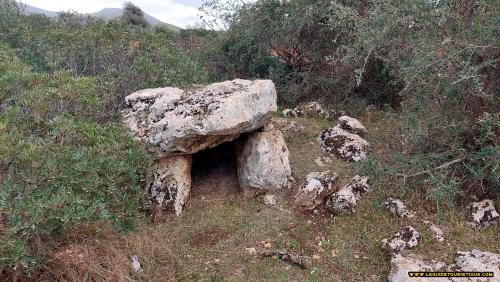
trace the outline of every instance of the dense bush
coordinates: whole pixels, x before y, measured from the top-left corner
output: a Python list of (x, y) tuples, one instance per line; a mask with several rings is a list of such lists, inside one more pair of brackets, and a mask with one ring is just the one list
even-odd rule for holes
[(130, 228), (146, 202), (143, 183), (151, 163), (150, 157), (140, 145), (130, 138), (121, 120), (120, 111), (125, 96), (139, 89), (172, 85), (182, 86), (206, 81), (207, 75), (198, 62), (193, 59), (168, 36), (152, 28), (145, 28), (141, 25), (125, 24), (120, 20), (107, 22), (73, 13), (62, 13), (55, 20), (39, 15), (24, 16), (12, 0), (0, 0), (0, 258), (0, 270), (11, 269), (26, 271), (44, 264), (51, 254), (50, 243), (86, 225), (96, 229), (113, 227), (119, 232)]
[[(452, 203), (461, 198), (497, 197), (499, 191), (500, 149), (499, 104), (500, 98), (499, 67), (499, 9), (496, 1), (397, 1), (393, 0), (373, 1), (362, 0), (358, 1), (243, 1), (236, 5), (224, 0), (206, 0), (202, 9), (227, 27), (208, 47), (208, 60), (217, 78), (246, 77), (264, 77), (273, 79), (278, 87), (278, 94), (282, 103), (291, 103), (319, 98), (336, 107), (350, 103), (358, 105), (357, 110), (369, 103), (385, 108), (397, 109), (404, 123), (399, 140), (408, 140), (401, 147), (410, 154), (395, 153), (389, 170), (385, 170), (385, 178), (395, 177), (401, 180), (401, 188), (420, 186), (422, 178), (428, 176), (428, 197), (438, 203)], [(415, 177), (404, 178), (400, 175), (411, 175), (422, 171), (430, 171)], [(432, 170), (443, 165), (442, 169)]]

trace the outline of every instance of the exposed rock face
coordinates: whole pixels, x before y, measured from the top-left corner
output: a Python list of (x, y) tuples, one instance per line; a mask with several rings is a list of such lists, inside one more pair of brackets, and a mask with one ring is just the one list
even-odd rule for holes
[(480, 202), (475, 202), (470, 205), (469, 210), (470, 208), (469, 224), (474, 228), (485, 228), (491, 225), (498, 223), (499, 215), (495, 208), (494, 202), (491, 200), (484, 200)]
[(478, 251), (480, 250), (474, 250), (470, 252), (457, 252), (458, 255), (455, 260), (456, 261), (456, 265), (461, 271), (480, 272), (494, 272), (494, 277), (489, 280), (485, 279), (478, 281), (500, 281), (500, 254)]
[(421, 241), (421, 237), (419, 233), (415, 228), (411, 226), (407, 226), (400, 230), (396, 233), (389, 239), (382, 239), (382, 248), (388, 250), (391, 254), (395, 254), (399, 253), (404, 250), (417, 246), (420, 241)]
[(344, 186), (338, 191), (328, 197), (326, 203), (326, 207), (333, 212), (343, 214), (349, 214), (354, 213), (358, 202), (361, 198), (366, 192), (370, 191), (369, 178), (365, 176), (363, 177), (357, 175), (348, 183)]
[(159, 156), (166, 156), (182, 154), (192, 154), (204, 149), (213, 147), (224, 142), (233, 140), (243, 133), (253, 131), (266, 125), (277, 108), (276, 101), (276, 93), (274, 85), (271, 80), (259, 80), (253, 81), (237, 79), (213, 84), (200, 89), (190, 90), (183, 90), (171, 87), (141, 90), (126, 97), (128, 108), (123, 111), (124, 119), (134, 137), (152, 144)]
[(172, 156), (163, 158), (158, 161), (158, 169), (154, 174), (154, 178), (148, 189), (152, 200), (161, 208), (173, 208), (178, 216), (180, 214), (189, 197), (191, 188), (191, 163), (192, 165), (191, 155), (182, 155), (178, 156)]
[(329, 171), (323, 172), (313, 172), (307, 175), (305, 184), (300, 187), (298, 192), (295, 197), (295, 202), (301, 209), (306, 210), (311, 210), (322, 204), (327, 196), (329, 196), (333, 191), (333, 185), (338, 177), (336, 173)]
[(366, 133), (366, 129), (361, 122), (354, 118), (347, 116), (343, 115), (345, 116), (342, 116), (338, 119), (340, 127), (345, 130), (358, 135), (362, 136)]
[(269, 128), (269, 131), (258, 132), (254, 132), (249, 135), (241, 153), (237, 156), (238, 170), (238, 175), (240, 186), (244, 189), (259, 189), (272, 192), (284, 188), (290, 188), (293, 180), (289, 163), (289, 152), (282, 134), (278, 129)]
[(404, 217), (412, 218), (415, 216), (414, 215), (406, 206), (400, 199), (397, 199), (389, 197), (384, 203), (384, 204), (389, 210), (393, 215), (403, 218)]
[(346, 160), (352, 161), (356, 162), (366, 160), (368, 155), (371, 150), (371, 145), (364, 139), (358, 135), (349, 132), (337, 126), (337, 127), (327, 129), (321, 132), (319, 139), (320, 145), (322, 149), (326, 152), (336, 155)]
[(438, 282), (453, 281), (446, 278), (421, 278), (409, 277), (408, 273), (413, 271), (418, 272), (422, 271), (426, 272), (437, 271), (446, 271), (446, 265), (441, 262), (426, 262), (414, 255), (403, 256), (399, 254), (395, 254), (391, 259), (391, 270), (388, 278), (389, 282), (404, 282), (408, 281), (417, 282)]
[[(500, 255), (498, 254), (474, 250), (470, 252), (458, 252), (455, 260), (455, 264), (447, 265), (445, 263), (433, 261), (429, 262), (425, 262), (415, 255), (411, 254), (406, 256), (399, 254), (395, 254), (391, 259), (391, 270), (388, 279), (391, 282), (429, 281), (434, 282), (442, 282), (479, 281), (500, 281), (498, 278), (500, 274)], [(476, 277), (472, 278), (458, 277), (437, 277), (423, 278), (409, 277), (407, 273), (412, 271), (423, 272), (443, 271), (442, 272), (452, 271), (457, 272), (493, 272), (495, 277), (489, 278), (482, 278)]]

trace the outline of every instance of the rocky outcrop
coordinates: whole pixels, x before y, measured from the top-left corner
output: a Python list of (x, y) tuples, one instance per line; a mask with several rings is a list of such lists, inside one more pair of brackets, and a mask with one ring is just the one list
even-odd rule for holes
[(474, 250), (469, 252), (458, 252), (457, 255), (458, 255), (455, 259), (455, 266), (449, 267), (452, 269), (459, 269), (459, 271), (478, 272), (494, 272), (494, 277), (489, 280), (483, 279), (478, 281), (500, 281), (500, 254), (493, 253), (487, 252), (483, 252), (479, 250)]
[(323, 172), (313, 172), (307, 175), (305, 183), (300, 187), (298, 192), (295, 197), (295, 202), (298, 207), (303, 210), (310, 210), (314, 209), (320, 205), (324, 203), (326, 197), (333, 193), (333, 185), (338, 177), (336, 173), (329, 171)]
[[(500, 255), (498, 254), (474, 250), (470, 252), (458, 252), (455, 260), (455, 264), (447, 265), (445, 263), (436, 261), (427, 262), (415, 255), (411, 254), (404, 256), (400, 254), (395, 254), (391, 259), (391, 270), (388, 279), (391, 282), (440, 282), (480, 281), (490, 282), (499, 281), (500, 271)], [(489, 278), (471, 277), (472, 278), (462, 277), (433, 277), (425, 278), (409, 277), (408, 272), (437, 272), (443, 272), (493, 272), (493, 277)]]
[(344, 186), (338, 191), (327, 197), (326, 204), (326, 208), (335, 213), (344, 214), (349, 214), (354, 213), (358, 202), (365, 193), (370, 191), (369, 177), (357, 175), (348, 183)]
[(343, 129), (351, 133), (356, 134), (362, 136), (366, 133), (366, 129), (361, 122), (354, 118), (344, 115), (345, 116), (341, 116), (338, 120), (339, 122), (339, 126)]
[(322, 131), (319, 137), (320, 146), (324, 151), (337, 156), (346, 160), (358, 162), (358, 161), (362, 161), (367, 159), (367, 157), (371, 150), (371, 145), (364, 139), (358, 135), (347, 131), (338, 126), (336, 127), (327, 129)]
[(400, 199), (397, 199), (390, 197), (384, 202), (384, 206), (385, 206), (389, 209), (390, 213), (394, 215), (402, 218), (405, 217), (412, 218), (415, 216), (414, 215), (406, 206)]
[(414, 247), (418, 245), (421, 240), (421, 237), (419, 233), (413, 226), (408, 226), (403, 228), (394, 234), (391, 238), (382, 240), (382, 248), (387, 250), (391, 254), (396, 254), (400, 252)]
[(171, 87), (141, 90), (126, 97), (127, 108), (123, 112), (124, 120), (135, 138), (148, 142), (160, 156), (166, 156), (184, 154), (192, 154), (197, 152), (237, 138), (240, 134), (254, 131), (266, 125), (277, 109), (276, 100), (276, 93), (274, 85), (271, 80), (259, 80), (253, 81), (237, 79), (235, 80), (212, 84), (205, 87), (188, 90), (183, 90)]
[(421, 278), (409, 277), (408, 272), (419, 272), (446, 271), (447, 267), (445, 263), (439, 262), (426, 262), (419, 258), (418, 256), (411, 254), (407, 256), (404, 256), (400, 254), (395, 254), (391, 259), (391, 270), (388, 279), (391, 282), (411, 282), (440, 282), (453, 281), (446, 278)]
[(157, 169), (154, 173), (153, 179), (148, 188), (151, 199), (159, 208), (172, 208), (178, 216), (180, 214), (189, 197), (191, 188), (191, 155), (182, 155), (180, 156), (171, 156), (160, 159), (157, 163)]
[(495, 208), (494, 202), (491, 200), (483, 200), (483, 201), (470, 204), (469, 209), (469, 223), (471, 227), (476, 228), (485, 228), (491, 225), (497, 224), (499, 219), (499, 215)]
[(263, 129), (269, 131), (255, 132), (249, 134), (241, 152), (237, 157), (238, 171), (238, 176), (241, 188), (246, 189), (258, 189), (272, 192), (284, 188), (290, 188), (292, 183), (291, 169), (289, 163), (289, 152), (282, 134), (280, 131), (271, 127)]

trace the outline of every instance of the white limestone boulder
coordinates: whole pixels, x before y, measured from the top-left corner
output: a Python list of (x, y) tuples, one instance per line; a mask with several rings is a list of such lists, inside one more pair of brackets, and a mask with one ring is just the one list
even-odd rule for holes
[(237, 157), (238, 173), (238, 177), (241, 188), (245, 190), (263, 190), (269, 192), (273, 192), (285, 188), (290, 188), (293, 180), (289, 160), (289, 151), (281, 131), (277, 130), (271, 126), (264, 129), (269, 131), (258, 131), (249, 134), (245, 142), (241, 151)]
[(324, 151), (337, 156), (345, 160), (358, 162), (359, 161), (363, 161), (367, 159), (368, 155), (371, 151), (371, 145), (364, 139), (360, 136), (356, 134), (351, 133), (337, 126), (337, 127), (327, 129), (322, 131), (319, 137), (319, 142), (321, 147)]
[(185, 154), (192, 154), (202, 150), (216, 146), (222, 143), (236, 139), (240, 134), (254, 131), (266, 125), (277, 109), (276, 100), (276, 91), (273, 82), (269, 80), (257, 80), (253, 81), (237, 79), (235, 80), (212, 84), (205, 87), (188, 90), (183, 90), (171, 87), (141, 90), (126, 97), (127, 108), (122, 112), (125, 122), (128, 126), (134, 138), (148, 142), (159, 156), (165, 156)]
[(390, 212), (392, 214), (395, 216), (403, 218), (404, 217), (411, 218), (415, 217), (412, 211), (408, 208), (406, 206), (402, 201), (402, 200), (390, 197), (384, 202), (384, 205)]
[(471, 227), (478, 229), (487, 227), (491, 225), (497, 224), (499, 219), (499, 215), (495, 208), (495, 203), (491, 200), (483, 200), (483, 201), (471, 203), (469, 207), (469, 223)]
[(382, 248), (387, 250), (391, 254), (396, 254), (408, 249), (412, 248), (417, 246), (421, 240), (421, 236), (415, 228), (411, 226), (407, 226), (394, 233), (391, 238), (385, 239), (382, 240)]
[(333, 185), (336, 181), (338, 177), (336, 173), (329, 171), (323, 172), (313, 172), (307, 175), (305, 183), (300, 187), (298, 192), (295, 196), (295, 203), (300, 209), (305, 210), (310, 210), (314, 209), (320, 205), (324, 203), (326, 197), (333, 193)]
[(339, 117), (338, 121), (341, 128), (349, 132), (362, 136), (366, 133), (366, 129), (360, 121), (354, 118), (345, 115), (340, 117)]
[(180, 155), (162, 158), (157, 161), (157, 169), (154, 173), (152, 181), (148, 188), (151, 199), (160, 209), (173, 209), (178, 216), (180, 214), (190, 195), (191, 187), (191, 170), (192, 160), (191, 155)]
[(344, 214), (350, 214), (354, 213), (357, 205), (360, 200), (365, 193), (371, 190), (369, 183), (369, 177), (356, 175), (350, 182), (345, 185), (338, 191), (334, 193), (327, 197), (326, 204), (326, 208), (335, 213)]

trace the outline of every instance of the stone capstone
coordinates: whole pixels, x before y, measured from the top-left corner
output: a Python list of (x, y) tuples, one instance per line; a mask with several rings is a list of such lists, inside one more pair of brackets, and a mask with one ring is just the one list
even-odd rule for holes
[(192, 154), (202, 150), (216, 146), (222, 143), (236, 139), (240, 134), (254, 131), (266, 125), (277, 109), (276, 98), (276, 92), (273, 82), (269, 80), (257, 80), (253, 81), (237, 79), (235, 80), (212, 84), (205, 87), (186, 90), (170, 87), (141, 90), (126, 97), (127, 108), (123, 112), (124, 121), (130, 129), (132, 136), (150, 144), (159, 157), (183, 154)]

